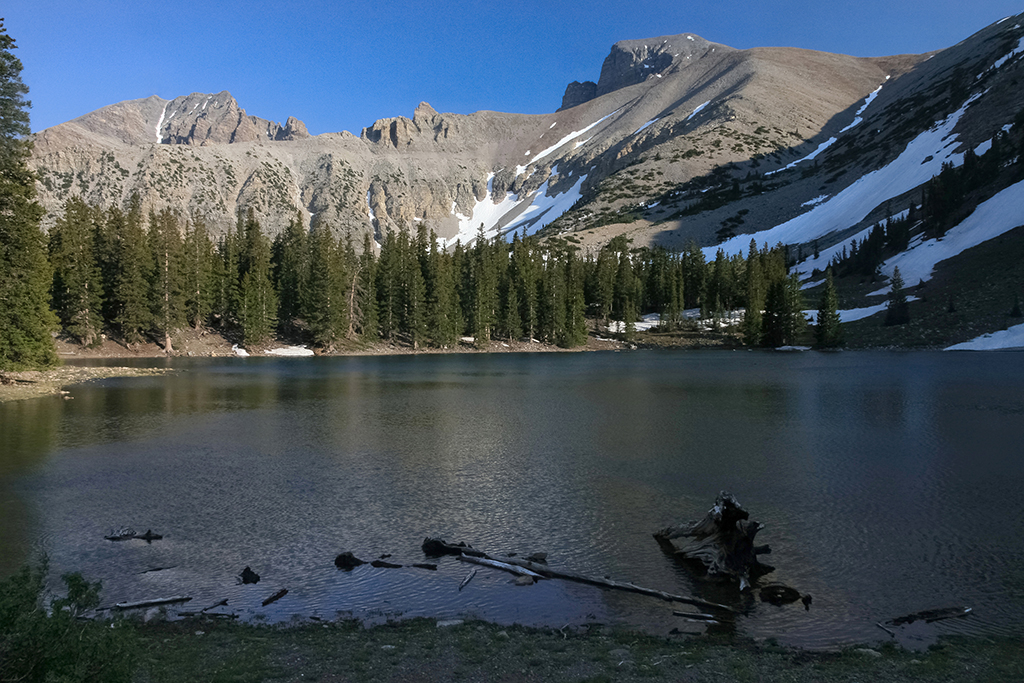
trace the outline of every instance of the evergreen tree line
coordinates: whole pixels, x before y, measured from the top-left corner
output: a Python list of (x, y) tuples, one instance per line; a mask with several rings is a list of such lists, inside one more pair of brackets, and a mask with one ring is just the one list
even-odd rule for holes
[(586, 343), (589, 320), (596, 327), (620, 320), (622, 333), (629, 339), (642, 312), (658, 312), (665, 330), (679, 329), (685, 309), (696, 309), (717, 324), (729, 310), (748, 308), (741, 330), (746, 344), (774, 346), (792, 343), (802, 334), (803, 303), (797, 278), (787, 273), (785, 248), (751, 245), (749, 255), (728, 257), (720, 250), (711, 263), (695, 245), (679, 253), (657, 247), (632, 249), (624, 236), (617, 237), (598, 251), (582, 256), (578, 248), (559, 239), (542, 244), (532, 237), (487, 240), (481, 232), (471, 246), (440, 250), (435, 234), (422, 225), (413, 236), (407, 229), (387, 233), (378, 251), (367, 234), (359, 251), (349, 239), (338, 239), (326, 224), (306, 229), (298, 216), (271, 242), (250, 210), (216, 243), (200, 219), (183, 220), (168, 209), (145, 216), (136, 197), (126, 209), (92, 207), (79, 198), (69, 199), (49, 235), (49, 255), (52, 266), (52, 305), (67, 333), (85, 345), (95, 342), (106, 328), (132, 346), (151, 336), (171, 351), (175, 329), (215, 327), (249, 347), (268, 343), (275, 335), (330, 351), (346, 340), (386, 341), (413, 346), (452, 347), (466, 336), (482, 347), (494, 340), (535, 339), (569, 348)]

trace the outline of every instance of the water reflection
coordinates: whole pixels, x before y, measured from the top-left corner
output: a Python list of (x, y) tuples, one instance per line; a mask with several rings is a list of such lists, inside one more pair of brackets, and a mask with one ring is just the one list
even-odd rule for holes
[[(418, 545), (427, 534), (465, 541), (494, 553), (543, 551), (564, 568), (738, 604), (749, 612), (735, 623), (741, 632), (811, 645), (874, 639), (878, 620), (946, 603), (974, 605), (977, 619), (948, 627), (1002, 633), (1024, 627), (1021, 583), (1024, 480), (1017, 439), (1024, 424), (1024, 374), (1015, 355), (870, 354), (638, 353), (175, 361), (173, 375), (76, 386), (73, 401), (40, 401), (0, 406), (4, 450), (0, 465), (0, 504), (5, 514), (0, 550), (8, 573), (36, 542), (51, 554), (55, 572), (77, 570), (104, 582), (108, 600), (144, 597), (156, 590), (189, 592), (207, 605), (228, 596), (243, 616), (352, 613), (479, 617), (560, 626), (568, 621), (619, 620), (661, 631), (671, 629), (670, 606), (649, 599), (549, 581), (523, 592), (501, 575), (483, 573), (463, 593), (455, 590), (467, 570), (452, 560), (435, 572), (367, 569), (337, 573), (331, 561), (343, 549), (369, 559), (388, 552), (401, 565), (422, 560)], [(812, 612), (763, 604), (702, 581), (661, 553), (650, 532), (702, 514), (721, 489), (732, 490), (767, 528), (758, 539), (773, 545), (774, 579), (815, 596)], [(265, 609), (259, 605), (270, 589), (235, 586), (234, 575), (249, 564), (272, 586), (289, 587), (289, 598)], [(125, 523), (166, 534), (162, 542), (110, 544), (101, 535)], [(173, 570), (141, 574), (148, 568), (173, 565)]]

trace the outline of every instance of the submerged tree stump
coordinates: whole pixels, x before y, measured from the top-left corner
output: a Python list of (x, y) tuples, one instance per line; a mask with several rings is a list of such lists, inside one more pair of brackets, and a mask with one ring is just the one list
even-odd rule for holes
[(752, 520), (733, 495), (724, 491), (719, 494), (714, 505), (702, 519), (663, 529), (655, 533), (654, 537), (665, 550), (680, 558), (698, 561), (704, 565), (709, 576), (719, 576), (738, 581), (741, 590), (746, 590), (758, 577), (774, 570), (771, 566), (760, 563), (756, 555), (771, 552), (768, 546), (754, 547), (754, 537), (765, 526)]

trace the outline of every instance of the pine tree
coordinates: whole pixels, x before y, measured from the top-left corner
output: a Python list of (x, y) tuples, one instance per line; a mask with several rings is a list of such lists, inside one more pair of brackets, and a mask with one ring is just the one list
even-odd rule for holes
[(207, 324), (212, 313), (214, 304), (214, 264), (215, 260), (214, 247), (209, 235), (204, 221), (199, 217), (194, 217), (189, 223), (185, 235), (182, 254), (182, 280), (185, 297), (184, 304), (186, 322), (197, 330)]
[(88, 205), (79, 197), (73, 197), (66, 202), (63, 215), (58, 218), (49, 236), (50, 261), (53, 267), (53, 283), (52, 294), (54, 307), (66, 332), (84, 345), (90, 345), (98, 339), (102, 326), (102, 289), (100, 268), (95, 257), (97, 209)]
[(23, 99), (29, 90), (20, 79), (22, 64), (11, 52), (16, 46), (0, 21), (0, 370), (55, 365), (58, 361), (51, 333), (57, 327), (57, 318), (49, 308), (51, 275), (46, 253), (46, 240), (40, 228), (43, 209), (35, 200), (35, 178), (26, 164), (32, 147), (26, 138), (30, 131), (28, 109), (30, 103)]
[(109, 275), (111, 284), (106, 291), (109, 320), (128, 347), (143, 341), (145, 332), (149, 329), (151, 317), (149, 306), (149, 275), (152, 268), (151, 257), (143, 227), (141, 206), (138, 195), (132, 195), (127, 214), (114, 206), (108, 211), (106, 232), (110, 245)]
[(443, 348), (449, 348), (456, 344), (462, 328), (461, 311), (458, 301), (454, 280), (452, 259), (437, 249), (436, 239), (431, 239), (429, 261), (430, 279), (432, 283), (427, 301), (428, 319), (428, 335), (434, 345)]
[(830, 267), (826, 271), (825, 283), (818, 311), (815, 331), (816, 345), (820, 348), (835, 348), (843, 345), (843, 335), (841, 322), (838, 311), (838, 298), (833, 280), (832, 271)]
[(775, 347), (791, 345), (797, 342), (806, 325), (806, 319), (803, 313), (803, 300), (798, 278), (795, 273), (789, 276), (778, 277), (768, 285), (764, 318), (764, 334), (767, 345)]
[(240, 299), (238, 314), (244, 346), (249, 347), (262, 344), (271, 339), (277, 320), (277, 297), (272, 284), (271, 257), (270, 241), (262, 232), (259, 222), (255, 219), (253, 210), (249, 209), (244, 223), (243, 246), (240, 252), (239, 270), (241, 274)]
[(363, 250), (359, 260), (359, 311), (361, 315), (359, 322), (359, 330), (363, 337), (371, 342), (379, 340), (380, 336), (376, 287), (376, 269), (377, 263), (374, 255), (373, 244), (370, 235), (366, 234), (364, 238)]
[(761, 259), (758, 253), (756, 242), (752, 239), (750, 243), (749, 252), (746, 264), (747, 269), (746, 280), (746, 310), (741, 328), (745, 345), (753, 346), (759, 346), (763, 339), (763, 312), (765, 304), (765, 285)]
[(158, 340), (162, 340), (165, 353), (173, 353), (172, 334), (185, 324), (185, 314), (183, 284), (181, 272), (181, 254), (182, 246), (179, 222), (170, 209), (164, 209), (158, 214), (151, 214), (148, 238), (154, 266), (151, 284), (151, 303), (153, 329)]
[(349, 281), (345, 268), (345, 257), (327, 226), (321, 223), (314, 228), (308, 239), (308, 254), (304, 259), (308, 264), (308, 273), (306, 281), (305, 306), (301, 311), (313, 340), (314, 344), (329, 351), (333, 350), (335, 343), (345, 335), (349, 325), (349, 315), (347, 286)]
[(559, 341), (560, 346), (571, 348), (586, 344), (587, 332), (585, 313), (586, 306), (585, 301), (583, 263), (577, 256), (574, 250), (567, 250), (565, 256), (565, 274), (566, 282), (565, 286), (566, 298), (565, 330)]
[(296, 329), (296, 320), (300, 315), (300, 311), (308, 307), (304, 305), (304, 289), (310, 276), (311, 267), (309, 261), (311, 251), (307, 244), (307, 234), (302, 222), (301, 217), (297, 215), (283, 232), (278, 235), (273, 244), (274, 279), (279, 298), (278, 318), (284, 334), (294, 334)]
[(898, 267), (895, 267), (890, 281), (891, 289), (888, 298), (884, 324), (888, 326), (905, 324), (909, 322), (909, 307), (906, 294), (904, 290), (904, 283)]

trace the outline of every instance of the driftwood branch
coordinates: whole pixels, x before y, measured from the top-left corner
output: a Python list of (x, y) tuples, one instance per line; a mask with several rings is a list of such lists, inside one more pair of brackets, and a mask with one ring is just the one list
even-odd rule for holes
[(654, 589), (647, 588), (630, 583), (614, 581), (609, 579), (587, 576), (572, 572), (553, 569), (549, 566), (509, 557), (508, 562), (531, 570), (547, 578), (556, 578), (583, 583), (655, 597), (672, 602), (677, 602), (702, 607), (721, 610), (729, 612), (736, 612), (732, 607), (687, 596), (677, 595)]
[(478, 570), (475, 567), (465, 578), (460, 584), (458, 590), (460, 591), (473, 579), (476, 574)]
[(517, 565), (486, 558), (472, 556), (460, 555), (458, 559), (464, 562), (468, 562), (503, 570), (518, 576), (528, 576), (535, 579), (542, 579), (546, 577), (522, 566)]
[(262, 606), (266, 606), (282, 598), (289, 592), (288, 589), (281, 589), (262, 601)]
[(131, 602), (120, 602), (115, 604), (115, 608), (123, 610), (167, 604), (190, 601), (192, 598), (189, 596), (173, 596), (175, 597), (160, 598)]

